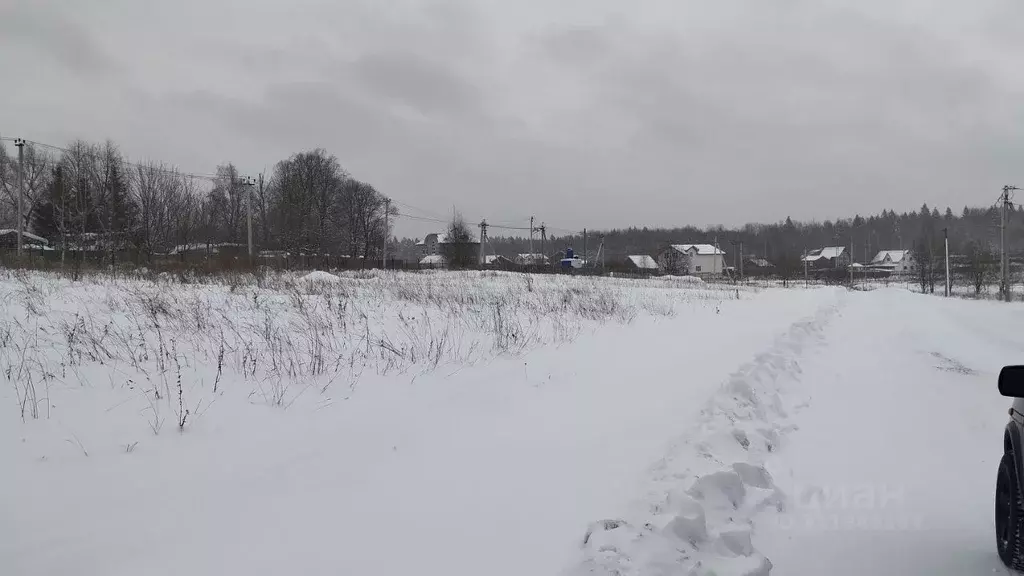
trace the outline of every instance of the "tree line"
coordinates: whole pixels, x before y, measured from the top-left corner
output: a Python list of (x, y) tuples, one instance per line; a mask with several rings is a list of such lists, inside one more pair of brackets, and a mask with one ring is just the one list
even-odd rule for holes
[[(783, 270), (802, 268), (801, 258), (807, 251), (828, 246), (842, 246), (852, 251), (853, 261), (867, 263), (881, 250), (912, 250), (923, 258), (934, 258), (944, 253), (944, 239), (948, 233), (951, 253), (975, 259), (997, 258), (1000, 216), (996, 206), (981, 208), (964, 207), (958, 214), (948, 207), (943, 212), (924, 203), (919, 210), (900, 213), (887, 209), (878, 214), (817, 222), (800, 222), (789, 218), (774, 224), (749, 224), (736, 228), (720, 226), (708, 228), (689, 226), (671, 228), (635, 227), (589, 232), (585, 250), (593, 258), (601, 245), (607, 261), (619, 261), (629, 255), (647, 254), (654, 256), (670, 244), (691, 243), (717, 244), (726, 254), (727, 265), (733, 265), (741, 249), (744, 256), (764, 258)], [(1014, 208), (1008, 212), (1007, 244), (1011, 254), (1024, 253), (1024, 209)], [(529, 238), (491, 236), (488, 240), (487, 253), (510, 255), (528, 251)], [(584, 238), (582, 234), (549, 237), (547, 243), (549, 255), (557, 255), (570, 246), (578, 253), (584, 252)], [(535, 235), (534, 248), (540, 246)]]
[[(260, 174), (257, 180), (243, 179), (234, 163), (221, 164), (213, 175), (201, 176), (183, 173), (172, 166), (156, 162), (130, 163), (112, 141), (99, 144), (77, 140), (60, 149), (29, 143), (23, 149), (22, 223), (25, 230), (47, 239), (60, 249), (117, 252), (132, 251), (149, 261), (156, 254), (183, 253), (205, 246), (248, 243), (248, 201), (251, 205), (254, 242), (263, 250), (284, 250), (290, 253), (346, 255), (350, 257), (379, 258), (390, 235), (389, 200), (369, 183), (356, 179), (341, 166), (337, 158), (321, 148), (298, 153), (278, 162), (269, 175)], [(18, 213), (18, 161), (16, 148), (0, 141), (0, 227), (16, 228)]]
[[(247, 202), (252, 202), (253, 238), (260, 250), (279, 250), (294, 254), (323, 254), (379, 259), (398, 212), (382, 194), (344, 169), (337, 158), (321, 148), (300, 152), (278, 162), (271, 171), (254, 182), (243, 179), (234, 163), (220, 164), (215, 174), (200, 176), (183, 173), (161, 162), (130, 163), (113, 142), (75, 141), (60, 149), (29, 143), (24, 147), (23, 226), (59, 248), (110, 252), (134, 251), (144, 262), (155, 255), (226, 243), (244, 245), (247, 241)], [(763, 257), (773, 263), (781, 276), (800, 274), (800, 258), (807, 250), (834, 245), (851, 248), (855, 262), (867, 262), (880, 250), (910, 249), (933, 270), (943, 251), (943, 237), (948, 234), (951, 252), (971, 267), (978, 282), (990, 280), (992, 264), (997, 261), (999, 211), (996, 206), (939, 210), (926, 204), (916, 211), (882, 210), (880, 214), (817, 222), (798, 222), (789, 218), (773, 224), (749, 224), (738, 228), (685, 226), (674, 228), (633, 227), (580, 234), (548, 237), (543, 250), (555, 259), (569, 247), (594, 259), (600, 245), (605, 262), (616, 263), (634, 254), (656, 255), (671, 243), (717, 243), (726, 253), (729, 266), (737, 263), (741, 245), (743, 255)], [(17, 215), (17, 151), (0, 140), (0, 227), (15, 228)], [(529, 238), (490, 236), (484, 252), (512, 257), (530, 251)], [(1007, 245), (1011, 254), (1024, 252), (1024, 209), (1010, 207), (1007, 222)], [(389, 242), (389, 250), (406, 260), (419, 260), (414, 238)], [(539, 236), (534, 236), (533, 251), (541, 251)], [(463, 224), (465, 241), (471, 240), (471, 230)]]

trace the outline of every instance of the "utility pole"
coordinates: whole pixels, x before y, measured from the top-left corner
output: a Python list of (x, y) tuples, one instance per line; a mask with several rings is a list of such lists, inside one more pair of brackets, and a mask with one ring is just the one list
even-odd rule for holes
[(383, 248), (382, 261), (382, 268), (386, 270), (387, 268), (387, 251), (389, 232), (388, 223), (391, 198), (385, 198), (385, 219)]
[(854, 247), (854, 243), (852, 231), (851, 230), (850, 247), (850, 251), (851, 261), (849, 265), (850, 271), (850, 284), (852, 288), (854, 281), (854, 269), (853, 265), (854, 253), (853, 255)]
[(264, 194), (264, 178), (262, 170), (258, 175), (258, 188), (261, 201), (262, 234), (262, 242), (265, 247), (269, 245), (267, 232), (268, 228), (266, 218), (265, 205), (263, 204)]
[(248, 187), (247, 202), (247, 240), (250, 265), (254, 264), (255, 260), (252, 218), (252, 205), (253, 199), (252, 197), (254, 185), (253, 179), (249, 178), (250, 183)]
[[(838, 270), (839, 259), (841, 250), (840, 245), (839, 247), (838, 242), (839, 238), (837, 234), (834, 238), (834, 244), (833, 244), (835, 252), (834, 263), (834, 270)], [(838, 278), (835, 279), (838, 281)]]
[(1001, 268), (1001, 290), (1004, 300), (1008, 302), (1012, 300), (1010, 292), (1008, 248), (1006, 242), (1006, 231), (1008, 216), (1008, 209), (1010, 205), (1010, 192), (1019, 189), (1015, 186), (1005, 185), (1003, 189), (1001, 213), (1000, 234), (1000, 238), (1001, 256), (1000, 260)]
[(539, 228), (541, 235), (541, 252), (542, 262), (546, 255), (545, 247), (546, 245), (546, 226), (543, 222)]
[(1005, 240), (1006, 216), (1006, 207), (1010, 187), (1007, 185), (1003, 187), (1003, 193), (1001, 198), (1000, 221), (1000, 295), (1003, 300), (1007, 300), (1005, 294), (1007, 285), (1006, 280)]
[(479, 263), (482, 268), (486, 264), (485, 249), (485, 245), (487, 237), (487, 223), (485, 218), (479, 225), (480, 227), (480, 250)]
[(247, 176), (242, 178), (242, 182), (247, 192), (246, 196), (247, 222), (247, 237), (248, 253), (250, 266), (255, 265), (252, 223), (252, 194), (255, 183), (253, 178)]
[(587, 248), (587, 231), (585, 227), (583, 230), (583, 264), (585, 267), (588, 263)]
[(739, 274), (741, 281), (743, 278), (743, 263), (744, 265), (743, 247), (744, 245), (742, 239), (739, 244), (740, 251), (739, 256)]
[(949, 298), (951, 290), (950, 278), (949, 255), (948, 228), (943, 228), (944, 236), (945, 258), (945, 296)]
[(14, 142), (18, 150), (18, 174), (17, 227), (17, 255), (20, 267), (23, 253), (23, 214), (24, 182), (23, 151), (26, 141), (22, 138), (16, 138)]
[(530, 218), (530, 234), (529, 238), (530, 258), (530, 262), (532, 263), (534, 251), (533, 246), (534, 222), (534, 218), (532, 215)]
[[(713, 276), (717, 275), (717, 264), (719, 260), (718, 256), (720, 251), (719, 246), (717, 234), (714, 238), (714, 243), (715, 253), (713, 257), (713, 263), (712, 274)], [(724, 256), (723, 258), (723, 265), (724, 263)]]
[(805, 287), (809, 287), (808, 269), (807, 252), (806, 245), (803, 252), (804, 273), (805, 279)]

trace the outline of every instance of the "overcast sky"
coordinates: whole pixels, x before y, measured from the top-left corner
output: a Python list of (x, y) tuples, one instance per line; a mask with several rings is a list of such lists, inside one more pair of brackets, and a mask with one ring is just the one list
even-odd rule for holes
[[(345, 169), (400, 202), (446, 216), (454, 204), (470, 218), (523, 223), (531, 214), (559, 229), (727, 224), (795, 218), (821, 220), (880, 210), (991, 204), (1004, 183), (1024, 185), (1024, 4), (1018, 0), (703, 0), (172, 0), (0, 0), (0, 134), (62, 145), (74, 138), (115, 140), (132, 159), (160, 159), (192, 172), (212, 172), (218, 163), (234, 161), (243, 173), (254, 173), (295, 152), (320, 146), (337, 155)], [(397, 233), (417, 236), (435, 225), (405, 221)]]

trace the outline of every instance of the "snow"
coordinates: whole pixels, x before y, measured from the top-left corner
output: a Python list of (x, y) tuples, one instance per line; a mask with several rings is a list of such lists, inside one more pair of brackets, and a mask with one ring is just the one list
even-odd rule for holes
[(43, 274), (0, 275), (0, 368), (13, 384), (0, 389), (0, 456), (5, 463), (5, 490), (0, 491), (0, 566), (12, 574), (449, 574), (453, 575), (586, 574), (660, 575), (959, 574), (1002, 573), (995, 551), (991, 516), (995, 475), (1008, 403), (996, 394), (995, 373), (1024, 347), (1024, 305), (937, 298), (893, 288), (851, 293), (842, 288), (756, 289), (664, 277), (640, 280), (485, 272), (369, 272), (235, 279), (233, 285), (175, 284), (97, 277), (74, 283)]
[(302, 277), (302, 280), (308, 282), (339, 282), (342, 278), (333, 274), (323, 271), (314, 271)]
[(715, 246), (708, 244), (679, 244), (677, 245), (672, 245), (673, 248), (681, 252), (687, 252), (692, 249), (696, 251), (697, 254), (702, 255), (723, 255), (726, 253)]
[(572, 574), (727, 574), (805, 576), (826, 574), (937, 575), (1008, 573), (995, 555), (993, 512), (994, 483), (1009, 402), (996, 393), (996, 377), (1002, 365), (1019, 363), (1024, 340), (1016, 328), (1024, 318), (1024, 306), (923, 296), (895, 289), (840, 294), (834, 305), (792, 329), (724, 382), (688, 431), (679, 436), (652, 469), (650, 484), (629, 507), (609, 510), (613, 522), (594, 523)]
[(446, 265), (446, 261), (443, 255), (428, 255), (421, 259), (419, 263), (422, 266), (435, 266), (440, 267)]
[(627, 257), (636, 268), (641, 269), (650, 269), (654, 270), (658, 269), (657, 263), (650, 255), (631, 255)]
[(237, 243), (223, 242), (221, 243), (195, 243), (179, 245), (172, 248), (169, 254), (175, 255), (187, 252), (208, 252), (214, 254), (218, 254), (221, 248), (231, 248), (244, 249), (248, 245)]
[(776, 484), (791, 497), (785, 512), (764, 517), (755, 545), (771, 558), (779, 575), (915, 574), (944, 575), (1006, 573), (995, 553), (993, 511), (995, 472), (1002, 453), (1002, 435), (1010, 402), (996, 393), (996, 376), (1003, 365), (1020, 363), (1024, 339), (1018, 329), (1024, 315), (1021, 305), (925, 297), (891, 289), (851, 295), (848, 306), (828, 335), (834, 352), (805, 360), (801, 403), (808, 403), (792, 419), (801, 429), (792, 435), (790, 443), (768, 462)]
[(686, 275), (677, 276), (673, 275), (667, 275), (662, 278), (665, 280), (671, 280), (680, 284), (691, 284), (702, 285), (706, 283), (704, 279), (696, 276)]

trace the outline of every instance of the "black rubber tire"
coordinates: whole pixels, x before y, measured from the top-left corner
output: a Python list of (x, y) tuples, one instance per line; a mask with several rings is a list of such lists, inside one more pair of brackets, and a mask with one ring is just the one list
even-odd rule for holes
[(997, 549), (1001, 561), (1008, 567), (1017, 571), (1024, 571), (1024, 521), (1024, 501), (1018, 484), (1017, 467), (1013, 453), (1004, 453), (999, 465), (996, 487), (995, 510), (995, 517)]

